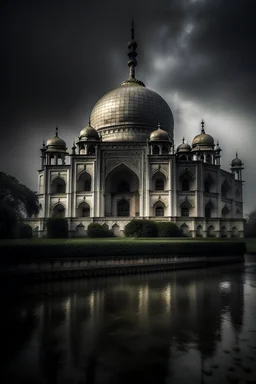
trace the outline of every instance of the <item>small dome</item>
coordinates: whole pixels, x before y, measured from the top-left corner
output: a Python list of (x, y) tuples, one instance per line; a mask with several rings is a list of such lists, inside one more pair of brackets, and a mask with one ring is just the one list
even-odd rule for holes
[(237, 153), (236, 154), (236, 158), (233, 159), (231, 163), (231, 166), (234, 167), (239, 167), (243, 166), (243, 164), (241, 160), (240, 158), (239, 160)]
[(47, 147), (47, 151), (58, 151), (62, 152), (65, 151), (65, 153), (67, 148), (66, 146), (66, 142), (58, 136), (58, 128), (56, 128), (56, 135), (53, 137), (47, 140), (46, 147)]
[(212, 136), (208, 134), (205, 133), (204, 126), (204, 122), (202, 119), (201, 125), (202, 127), (201, 132), (199, 135), (195, 136), (192, 142), (192, 147), (193, 149), (197, 147), (211, 147), (213, 150), (214, 146), (214, 140)]
[(99, 140), (99, 136), (97, 132), (90, 124), (86, 126), (86, 127), (82, 129), (80, 133), (79, 140), (87, 141), (88, 140)]
[(204, 133), (198, 134), (200, 135), (195, 136), (192, 142), (192, 146), (193, 148), (197, 146), (203, 146), (214, 147), (214, 140), (212, 136), (208, 134)]
[(158, 124), (158, 129), (152, 132), (150, 136), (150, 141), (170, 141), (169, 138), (168, 133), (160, 128), (160, 124)]
[(190, 152), (191, 150), (191, 148), (189, 144), (184, 142), (185, 140), (183, 137), (182, 142), (177, 148), (177, 152)]

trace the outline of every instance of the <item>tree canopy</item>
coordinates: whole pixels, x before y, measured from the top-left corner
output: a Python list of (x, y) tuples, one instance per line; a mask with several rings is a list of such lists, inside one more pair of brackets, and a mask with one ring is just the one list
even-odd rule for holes
[(249, 214), (249, 217), (245, 225), (245, 236), (248, 237), (256, 237), (256, 209)]
[(35, 192), (19, 182), (16, 178), (3, 172), (0, 172), (0, 237), (14, 237), (14, 229), (17, 225), (19, 220), (25, 217), (30, 217), (34, 214), (38, 214), (39, 210), (39, 205), (38, 198)]

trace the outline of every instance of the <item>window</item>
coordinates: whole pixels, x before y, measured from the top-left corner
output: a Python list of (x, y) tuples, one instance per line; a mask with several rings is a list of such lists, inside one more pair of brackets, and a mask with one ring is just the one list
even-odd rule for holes
[(65, 210), (63, 206), (64, 205), (58, 204), (54, 207), (52, 216), (55, 217), (65, 217)]
[(65, 185), (63, 184), (57, 184), (56, 187), (56, 193), (65, 193)]
[(63, 163), (62, 158), (59, 156), (58, 155), (57, 161), (57, 165), (62, 165)]
[(187, 179), (186, 179), (182, 181), (182, 191), (188, 191), (190, 186), (189, 180)]
[(212, 156), (208, 155), (206, 157), (206, 162), (210, 164), (211, 164), (211, 157)]
[(165, 155), (169, 153), (168, 148), (164, 146), (162, 149), (162, 154)]
[(205, 181), (204, 186), (205, 193), (206, 191), (207, 193), (210, 192), (210, 185), (209, 181)]
[(84, 187), (84, 191), (91, 191), (91, 180), (85, 180)]
[(229, 210), (227, 206), (224, 206), (223, 210), (222, 208), (222, 216), (223, 218), (228, 216), (229, 212)]
[(88, 206), (89, 207), (84, 207), (82, 210), (82, 217), (90, 217), (90, 207)]
[(155, 184), (155, 189), (156, 191), (163, 190), (164, 190), (164, 180), (162, 179), (156, 179)]
[(222, 184), (221, 191), (222, 197), (226, 198), (228, 197), (229, 189), (229, 185), (227, 181), (226, 181)]
[(186, 207), (182, 207), (181, 210), (181, 216), (184, 217), (189, 217), (189, 208)]
[(205, 209), (205, 217), (207, 218), (211, 218), (213, 206), (212, 203), (208, 202), (210, 203), (206, 204)]
[(77, 185), (76, 187), (78, 192), (87, 191), (91, 191), (92, 183), (92, 179), (89, 173), (84, 171), (79, 175), (79, 177), (77, 181)]
[(160, 216), (163, 217), (164, 215), (164, 208), (160, 206), (158, 206), (157, 208), (156, 206), (155, 212), (155, 216), (160, 217)]
[(158, 146), (154, 146), (153, 149), (152, 153), (154, 154), (152, 155), (158, 155), (160, 151), (159, 152), (159, 147)]
[(66, 186), (65, 181), (60, 177), (56, 177), (58, 178), (54, 179), (51, 185), (51, 193), (58, 193), (56, 194), (65, 193), (66, 191)]

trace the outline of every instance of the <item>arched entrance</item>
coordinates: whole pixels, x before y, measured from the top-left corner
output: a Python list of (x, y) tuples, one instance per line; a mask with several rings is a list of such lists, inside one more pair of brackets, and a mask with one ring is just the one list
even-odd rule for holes
[(105, 181), (105, 216), (109, 217), (114, 216), (120, 216), (124, 217), (135, 216), (139, 216), (140, 201), (139, 192), (139, 180), (136, 174), (129, 168), (125, 164), (120, 164), (109, 173)]

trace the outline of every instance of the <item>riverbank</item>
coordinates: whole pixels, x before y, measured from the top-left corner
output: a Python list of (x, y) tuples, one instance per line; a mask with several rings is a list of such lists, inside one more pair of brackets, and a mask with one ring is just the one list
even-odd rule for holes
[(173, 239), (117, 239), (46, 239), (5, 241), (0, 243), (0, 275), (2, 279), (8, 278), (10, 280), (20, 278), (27, 280), (44, 280), (109, 275), (143, 273), (181, 269), (205, 267), (216, 265), (244, 262), (244, 256), (246, 249), (244, 242), (227, 240), (221, 241), (211, 240)]

